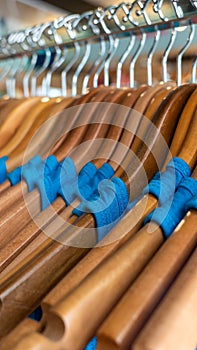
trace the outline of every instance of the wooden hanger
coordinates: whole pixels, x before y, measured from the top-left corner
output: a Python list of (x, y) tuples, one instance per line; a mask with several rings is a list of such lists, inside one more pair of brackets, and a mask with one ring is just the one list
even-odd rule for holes
[(188, 349), (194, 349), (196, 346), (196, 334), (197, 318), (196, 314), (197, 304), (197, 290), (196, 286), (197, 282), (197, 274), (196, 270), (197, 258), (197, 248), (194, 252), (185, 266), (175, 281), (162, 302), (153, 314), (153, 315), (137, 339), (134, 345), (131, 349), (136, 350), (154, 349), (152, 350), (161, 349), (172, 350), (177, 347), (181, 350)]
[[(58, 264), (59, 268), (57, 270), (57, 266), (56, 264), (57, 273), (55, 277), (57, 281), (61, 274), (66, 272), (65, 271), (69, 268), (63, 264), (67, 259), (66, 254), (66, 250), (69, 251), (69, 255), (74, 249), (75, 253), (75, 259), (79, 259), (81, 255), (85, 254), (83, 249), (69, 248), (63, 247), (58, 244), (54, 243), (49, 247), (48, 246), (47, 256), (50, 257), (49, 263), (51, 264), (51, 269), (56, 267), (55, 266), (55, 261), (59, 263)], [(87, 225), (85, 226), (90, 225), (92, 226), (92, 216), (90, 215), (86, 215), (86, 216), (79, 219), (78, 221), (81, 226), (82, 223), (82, 226)], [(31, 285), (36, 279), (37, 281), (36, 274), (36, 265), (38, 261), (39, 260), (39, 264), (41, 264), (41, 260), (37, 259), (35, 257), (35, 261), (33, 258), (32, 263), (34, 267), (34, 272), (35, 272), (31, 277)], [(39, 278), (44, 278), (47, 274), (42, 272), (44, 271), (41, 269), (41, 265), (39, 265)], [(27, 286), (28, 289), (28, 282), (26, 279), (25, 287), (23, 283), (20, 285), (21, 291), (24, 287), (24, 294)], [(190, 87), (186, 89), (183, 88), (183, 91), (188, 92), (185, 96), (191, 93), (192, 88)], [(180, 89), (177, 89), (177, 94), (173, 94), (174, 99), (178, 97), (180, 93)], [(9, 298), (13, 299), (13, 296), (11, 292), (8, 299), (8, 295), (7, 298), (7, 302)], [(78, 229), (74, 228), (76, 229), (71, 230), (72, 232), (73, 230), (76, 235)], [(43, 253), (42, 258), (43, 264), (45, 259), (45, 258)], [(47, 289), (48, 284), (44, 283), (45, 288)], [(47, 265), (48, 271), (50, 270), (48, 263)], [(173, 108), (171, 107), (174, 113), (174, 105), (173, 103)], [(69, 266), (71, 267), (72, 266), (71, 261), (70, 262)], [(48, 277), (47, 276), (47, 280), (49, 284), (49, 281)], [(56, 257), (58, 257), (58, 261), (56, 261)], [(23, 280), (25, 280), (24, 275), (23, 276)], [(63, 273), (62, 269), (63, 267), (64, 271)], [(53, 281), (50, 281), (51, 285)], [(25, 295), (26, 298), (29, 295)], [(18, 317), (22, 317), (19, 314)], [(89, 220), (87, 224), (87, 219)], [(28, 268), (30, 268), (30, 263)], [(171, 94), (171, 98), (172, 100), (172, 96)], [(12, 282), (13, 284), (13, 280), (12, 278)], [(34, 300), (31, 301), (34, 302)], [(4, 301), (6, 300), (5, 298)]]
[(35, 109), (36, 105), (40, 104), (40, 100), (39, 96), (34, 98), (27, 99), (23, 99), (19, 102), (20, 101), (10, 101), (8, 106), (4, 107), (3, 111), (2, 112), (5, 116), (4, 120), (0, 127), (1, 138), (0, 142), (0, 146), (1, 150), (0, 151), (1, 155), (7, 155), (7, 153), (2, 153), (3, 148), (7, 146), (6, 145), (14, 135), (21, 124), (27, 116), (31, 109)]
[[(1, 147), (0, 156), (8, 155), (15, 150), (20, 143), (28, 132), (39, 115), (48, 105), (52, 105), (55, 104), (55, 99), (44, 98), (35, 105), (33, 107), (29, 112), (31, 111), (31, 113), (27, 113), (24, 117), (26, 119), (24, 119), (22, 124), (11, 139), (9, 143), (2, 148)], [(14, 116), (16, 114), (15, 109), (13, 112)], [(11, 170), (13, 169), (8, 169)]]

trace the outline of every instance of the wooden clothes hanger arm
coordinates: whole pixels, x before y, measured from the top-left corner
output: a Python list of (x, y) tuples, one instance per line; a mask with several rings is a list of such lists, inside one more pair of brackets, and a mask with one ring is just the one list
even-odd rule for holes
[[(46, 152), (50, 153), (53, 140), (56, 136), (58, 132), (60, 133), (58, 124), (60, 123), (60, 120), (63, 109), (67, 107), (70, 102), (70, 98), (66, 98), (62, 100), (58, 98), (54, 100), (54, 104), (48, 106), (39, 114), (31, 128), (24, 138), (14, 151), (10, 153), (9, 160), (7, 166), (10, 170), (14, 169), (18, 166), (24, 163), (24, 159), (28, 160), (39, 154), (44, 160)], [(63, 128), (63, 121), (62, 126)]]
[(24, 337), (28, 335), (29, 333), (38, 331), (40, 330), (39, 323), (29, 318), (28, 318), (23, 321), (6, 337), (0, 340), (0, 346), (1, 350), (4, 350), (13, 349), (16, 344)]
[(196, 248), (186, 265), (178, 276), (162, 302), (156, 310), (150, 320), (140, 334), (132, 348), (134, 350), (138, 350), (153, 349), (151, 350), (162, 349), (171, 350), (177, 347), (181, 350), (190, 349), (194, 349), (196, 346), (196, 337), (197, 317), (196, 313), (197, 307), (197, 272), (196, 268), (197, 264), (197, 250)]
[(15, 134), (11, 139), (9, 143), (0, 150), (0, 156), (8, 155), (17, 148), (17, 147), (26, 135), (27, 133), (33, 125), (36, 119), (43, 110), (48, 107), (47, 106), (47, 105), (51, 105), (51, 106), (55, 103), (55, 99), (46, 99), (48, 100), (42, 99), (38, 104), (31, 109), (31, 113), (28, 113), (25, 118), (25, 119), (22, 124), (18, 129)]
[(39, 104), (41, 99), (38, 97), (34, 97), (36, 98), (23, 99), (14, 106), (12, 107), (10, 111), (6, 109), (4, 110), (4, 114), (7, 113), (7, 114), (4, 121), (0, 127), (0, 132), (1, 136), (0, 147), (1, 149), (6, 146), (6, 144), (10, 141), (17, 131), (21, 124), (25, 119), (32, 108), (34, 108)]

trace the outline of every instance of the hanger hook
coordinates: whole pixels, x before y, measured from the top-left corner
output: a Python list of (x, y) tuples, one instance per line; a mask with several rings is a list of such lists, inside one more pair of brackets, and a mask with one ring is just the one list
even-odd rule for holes
[[(61, 77), (62, 95), (62, 96), (66, 97), (68, 95), (67, 78), (68, 73), (75, 64), (79, 58), (80, 57), (80, 53), (81, 49), (79, 43), (75, 42), (74, 43), (74, 52), (73, 57), (70, 58), (68, 63), (63, 71), (62, 70)], [(68, 53), (69, 55), (69, 50)]]
[[(105, 41), (103, 37), (100, 37), (99, 50), (98, 56), (96, 60), (97, 61), (93, 61), (93, 64), (91, 68), (87, 74), (85, 76), (83, 81), (82, 94), (85, 94), (87, 92), (88, 86), (90, 79), (93, 75), (96, 69), (101, 63), (102, 62), (105, 50)], [(93, 81), (94, 83), (94, 80)]]
[(65, 50), (64, 52), (57, 46), (53, 49), (55, 50), (55, 54), (53, 62), (51, 64), (50, 68), (42, 82), (42, 95), (45, 96), (50, 96), (50, 92), (52, 76), (55, 71), (64, 63), (65, 59), (64, 54), (65, 54)]
[(114, 38), (111, 34), (109, 37), (110, 41), (110, 53), (104, 65), (104, 84), (105, 86), (109, 86), (110, 85), (110, 81), (109, 77), (110, 75), (109, 70), (111, 62), (116, 53), (117, 50), (119, 46), (119, 42), (120, 40), (117, 36), (114, 40)]
[(136, 62), (142, 51), (144, 47), (146, 39), (146, 35), (147, 36), (145, 32), (141, 30), (141, 40), (139, 40), (139, 45), (137, 47), (130, 64), (130, 86), (132, 89), (135, 85), (135, 66)]
[[(99, 83), (98, 82), (100, 74), (101, 74), (102, 70), (104, 70), (105, 64), (109, 57), (110, 57), (111, 53), (113, 50), (113, 43), (111, 41), (111, 36), (108, 36), (104, 38), (103, 46), (104, 44), (103, 50), (104, 48), (104, 54), (100, 64), (97, 69), (94, 75), (93, 82), (93, 87), (95, 88), (97, 87)], [(109, 46), (107, 49), (107, 42), (108, 41)]]
[(197, 56), (193, 62), (192, 67), (192, 72), (191, 81), (192, 83), (196, 83), (197, 79), (196, 75), (197, 65)]
[(177, 57), (177, 84), (179, 87), (182, 83), (182, 59), (184, 54), (191, 44), (193, 40), (195, 32), (195, 25), (190, 22), (190, 32), (188, 37), (186, 43), (179, 53)]
[(21, 73), (26, 65), (28, 61), (28, 57), (25, 55), (23, 55), (21, 59), (21, 57), (18, 58), (18, 57), (14, 59), (13, 66), (12, 66), (10, 71), (9, 72), (8, 77), (6, 80), (6, 86), (7, 94), (12, 98), (16, 98), (16, 81), (17, 75)]
[(72, 83), (72, 95), (73, 97), (77, 96), (77, 92), (78, 84), (77, 86), (79, 76), (86, 64), (87, 63), (91, 53), (91, 46), (90, 42), (86, 42), (85, 45), (85, 51), (84, 55), (75, 72), (73, 76)]
[(117, 75), (116, 82), (116, 87), (119, 88), (121, 87), (121, 83), (122, 73), (123, 65), (131, 52), (131, 51), (133, 48), (136, 40), (136, 36), (131, 33), (130, 34), (130, 38), (129, 43), (125, 51), (119, 61), (117, 66), (117, 70), (116, 77)]
[(49, 48), (45, 50), (44, 49), (45, 56), (43, 64), (38, 68), (34, 70), (33, 74), (31, 78), (31, 94), (32, 96), (36, 96), (37, 94), (37, 80), (42, 73), (46, 71), (47, 67), (48, 68), (51, 61), (52, 52)]
[(151, 86), (153, 82), (152, 65), (153, 56), (155, 52), (159, 42), (161, 32), (160, 31), (156, 25), (155, 28), (155, 35), (152, 46), (148, 54), (147, 63), (147, 84)]
[(37, 62), (38, 56), (39, 55), (35, 52), (33, 52), (30, 62), (29, 66), (23, 78), (23, 87), (24, 95), (25, 97), (29, 97), (30, 96), (29, 85), (29, 79), (31, 74), (34, 70)]
[(170, 39), (167, 47), (164, 53), (162, 61), (162, 76), (163, 82), (167, 82), (168, 80), (168, 73), (167, 62), (169, 54), (174, 45), (174, 43), (176, 39), (177, 35), (177, 31), (173, 28), (172, 29)]

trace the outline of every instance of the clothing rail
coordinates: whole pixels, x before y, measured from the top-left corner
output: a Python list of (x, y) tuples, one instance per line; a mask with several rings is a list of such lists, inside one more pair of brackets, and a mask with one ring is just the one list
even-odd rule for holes
[(73, 14), (65, 17), (61, 17), (51, 22), (49, 22), (19, 31), (10, 33), (8, 36), (0, 38), (0, 59), (3, 59), (24, 54), (28, 55), (43, 48), (51, 48), (57, 46), (66, 45), (85, 40), (90, 40), (105, 35), (116, 34), (127, 31), (135, 31), (143, 28), (144, 30), (148, 29), (148, 31), (153, 30), (155, 25), (159, 28), (169, 28), (175, 21), (178, 26), (182, 21), (190, 19), (195, 23), (197, 15), (197, 0), (134, 0), (128, 3), (122, 3), (117, 6), (111, 6), (107, 8), (99, 8), (93, 11), (86, 12), (81, 15), (77, 14)]

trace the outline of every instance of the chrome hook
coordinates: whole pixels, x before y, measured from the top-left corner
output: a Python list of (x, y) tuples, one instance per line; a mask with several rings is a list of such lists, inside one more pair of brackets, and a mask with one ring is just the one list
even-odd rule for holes
[(74, 45), (74, 52), (73, 56), (69, 61), (64, 70), (62, 71), (61, 76), (62, 93), (63, 94), (61, 95), (66, 97), (68, 95), (67, 80), (67, 75), (68, 73), (75, 64), (79, 58), (80, 56), (80, 51), (81, 51), (79, 43), (75, 42)]
[[(103, 50), (104, 48), (104, 53), (103, 58), (94, 75), (93, 82), (93, 86), (95, 89), (98, 85), (98, 83), (99, 77), (101, 73), (105, 66), (105, 62), (107, 61), (111, 54), (113, 50), (113, 42), (111, 45), (111, 36), (108, 36), (107, 39), (105, 38), (103, 45), (104, 45)], [(107, 40), (108, 38), (109, 48), (107, 48), (106, 40)]]
[(144, 47), (146, 39), (146, 35), (147, 36), (145, 32), (142, 32), (141, 36), (141, 40), (139, 41), (139, 45), (137, 47), (130, 64), (130, 86), (132, 89), (135, 85), (135, 66), (136, 62), (140, 55)]
[(86, 64), (87, 63), (91, 53), (91, 44), (87, 42), (86, 43), (85, 53), (75, 72), (72, 79), (72, 95), (73, 97), (77, 96), (77, 90), (78, 86), (77, 85), (79, 76)]
[(160, 31), (157, 26), (155, 26), (155, 30), (156, 30), (155, 36), (153, 42), (153, 44), (148, 54), (147, 65), (147, 81), (148, 85), (152, 85), (153, 81), (152, 66), (152, 64), (153, 56), (155, 52), (159, 42), (160, 36)]
[(177, 57), (177, 84), (179, 87), (182, 83), (182, 59), (184, 54), (191, 44), (191, 43), (193, 40), (195, 32), (195, 25), (190, 22), (190, 32), (186, 43), (182, 49), (179, 53)]
[(167, 82), (168, 80), (168, 73), (167, 62), (169, 54), (174, 44), (175, 40), (177, 36), (177, 32), (173, 27), (171, 34), (170, 40), (168, 45), (164, 53), (162, 61), (162, 76), (163, 82)]
[(34, 52), (31, 59), (30, 64), (23, 78), (23, 87), (24, 95), (25, 97), (29, 97), (30, 96), (29, 85), (29, 79), (31, 74), (34, 70), (37, 62), (38, 56), (39, 55), (35, 52)]
[(42, 86), (42, 95), (44, 96), (48, 96), (50, 95), (50, 91), (52, 76), (55, 71), (62, 65), (65, 60), (65, 59), (64, 55), (62, 51), (59, 47), (55, 47), (55, 56), (50, 68), (50, 69), (47, 73), (45, 78), (43, 79)]
[[(103, 57), (105, 50), (105, 41), (103, 37), (101, 37), (100, 40), (100, 47), (98, 57), (94, 63), (90, 70), (85, 76), (83, 81), (82, 94), (85, 94), (87, 92), (88, 84), (90, 80), (90, 78), (93, 74), (96, 68), (99, 66), (103, 59)], [(93, 81), (93, 85), (95, 88), (94, 83), (94, 79)]]
[(104, 65), (104, 84), (105, 86), (109, 86), (110, 82), (109, 74), (109, 70), (111, 62), (118, 48), (119, 44), (119, 38), (114, 38), (111, 34), (109, 38), (110, 40), (110, 53)]
[(196, 57), (192, 65), (192, 70), (191, 81), (192, 83), (196, 83), (197, 81), (196, 71), (197, 69), (197, 59)]
[(7, 93), (11, 98), (15, 98), (16, 96), (16, 79), (17, 75), (21, 73), (26, 65), (28, 61), (28, 57), (25, 55), (21, 58), (16, 58), (13, 63), (13, 65), (6, 80), (6, 87)]
[(131, 32), (129, 43), (125, 51), (119, 61), (117, 66), (116, 79), (116, 87), (119, 88), (121, 87), (122, 69), (125, 62), (134, 46), (136, 38), (135, 35), (134, 36)]
[(51, 60), (51, 56), (52, 54), (50, 49), (46, 49), (45, 52), (45, 58), (42, 66), (40, 67), (36, 70), (34, 72), (31, 79), (31, 94), (32, 96), (36, 96), (37, 94), (37, 80), (40, 75), (48, 68)]

